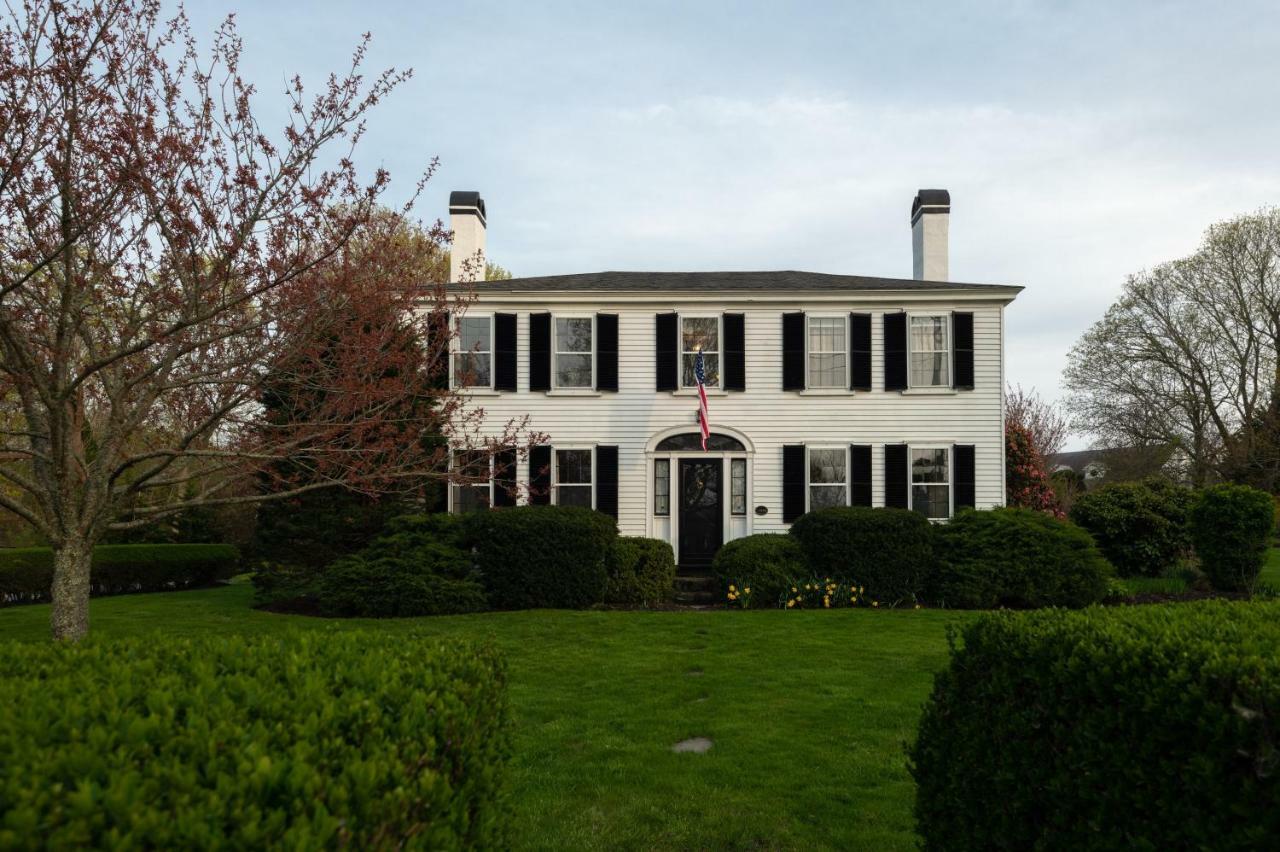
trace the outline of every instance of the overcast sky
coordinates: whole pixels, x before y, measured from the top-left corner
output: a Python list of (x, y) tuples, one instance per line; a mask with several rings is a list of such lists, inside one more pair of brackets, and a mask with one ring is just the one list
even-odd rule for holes
[(1207, 224), (1280, 201), (1280, 3), (848, 2), (819, 3), (677, 2), (261, 2), (214, 0), (187, 6), (198, 32), (206, 35), (227, 11), (236, 11), (246, 48), (246, 75), (257, 83), (262, 116), (279, 109), (284, 80), (296, 71), (318, 86), (327, 72), (343, 67), (361, 31), (373, 32), (370, 68), (413, 67), (416, 77), (373, 113), (359, 162), (388, 167), (403, 192), (435, 154), (443, 163), (418, 212), (426, 218), (444, 216), (449, 189), (479, 189), (489, 209), (489, 256), (519, 276), (620, 269), (675, 270), (780, 269), (911, 277), (909, 206), (917, 187), (944, 187), (952, 192), (951, 273), (953, 280), (1022, 284), (1027, 289), (1008, 311), (1008, 378), (1055, 398), (1068, 349), (1115, 297), (1126, 274), (1192, 252)]

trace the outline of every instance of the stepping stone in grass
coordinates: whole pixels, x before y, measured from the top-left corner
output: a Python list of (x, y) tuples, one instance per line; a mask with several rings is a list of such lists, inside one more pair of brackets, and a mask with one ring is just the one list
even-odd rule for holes
[(672, 751), (678, 753), (704, 753), (710, 750), (713, 745), (713, 741), (705, 737), (693, 737), (677, 743), (672, 747)]

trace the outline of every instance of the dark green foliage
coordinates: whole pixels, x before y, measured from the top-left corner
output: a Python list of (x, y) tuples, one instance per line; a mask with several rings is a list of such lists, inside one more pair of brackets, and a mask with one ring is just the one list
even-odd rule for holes
[(1118, 849), (1247, 850), (1273, 848), (1280, 831), (1280, 774), (1277, 770), (1276, 708), (1280, 706), (1280, 603), (1211, 603), (990, 614), (967, 626), (947, 668), (938, 675), (909, 756), (917, 787), (917, 825), (927, 850)]
[(302, 849), (505, 848), (510, 837), (503, 781), (511, 749), (503, 662), (492, 649), (413, 636), (331, 631), (291, 632), (279, 637), (251, 639), (232, 635), (197, 639), (87, 641), (74, 645), (10, 645), (0, 648), (0, 820), (0, 848)]
[[(103, 545), (94, 549), (90, 574), (91, 594), (97, 596), (142, 592), (164, 591), (205, 586), (230, 577), (240, 561), (236, 547), (219, 544), (133, 544), (128, 545)], [(46, 547), (0, 550), (0, 606), (48, 601), (53, 577), (53, 551)]]
[(1188, 514), (1194, 493), (1157, 477), (1137, 482), (1123, 482), (1106, 485), (1093, 492), (1080, 495), (1071, 506), (1070, 517), (1072, 521), (1088, 530), (1104, 555), (1122, 576), (1160, 576), (1172, 568), (1189, 550)]
[(1214, 588), (1225, 591), (1251, 591), (1266, 560), (1269, 540), (1274, 524), (1275, 504), (1268, 493), (1244, 485), (1220, 485), (1203, 490), (1197, 497), (1190, 514), (1191, 535), (1203, 571)]
[(615, 520), (608, 516), (586, 508), (553, 506), (523, 506), (469, 514), (465, 523), (475, 547), (475, 561), (492, 606), (505, 609), (548, 608), (585, 608), (602, 602), (607, 581), (606, 563), (617, 533)]
[(676, 566), (673, 550), (666, 541), (641, 537), (618, 537), (611, 548), (608, 569), (609, 578), (606, 587), (604, 602), (614, 604), (653, 606), (670, 600), (673, 594)]
[(776, 607), (780, 600), (795, 582), (810, 575), (810, 569), (800, 544), (791, 536), (775, 534), (756, 534), (728, 542), (719, 550), (712, 563), (712, 569), (724, 591), (731, 583), (752, 588), (751, 598), (759, 609)]
[(408, 617), (475, 612), (487, 609), (486, 595), (474, 572), (462, 524), (455, 515), (439, 514), (403, 516), (389, 522), (383, 535), (358, 552), (336, 560), (317, 570), (285, 566), (263, 568), (253, 578), (259, 604), (337, 617)]
[(790, 533), (800, 544), (815, 576), (853, 583), (864, 587), (867, 598), (889, 604), (914, 600), (921, 592), (924, 581), (933, 564), (934, 528), (921, 513), (900, 509), (855, 507), (835, 507), (808, 513), (792, 524)]
[(323, 566), (340, 557), (359, 551), (382, 532), (389, 520), (407, 512), (404, 503), (394, 498), (377, 499), (344, 488), (334, 487), (304, 493), (292, 498), (265, 502), (259, 509), (251, 555), (253, 559), (292, 566)]
[(928, 585), (927, 596), (931, 603), (950, 607), (969, 608), (1062, 606), (1079, 607), (1100, 601), (1107, 595), (1111, 569), (1085, 530), (1042, 512), (1018, 508), (1002, 508), (987, 511), (963, 511), (937, 531), (938, 564), (932, 580)]

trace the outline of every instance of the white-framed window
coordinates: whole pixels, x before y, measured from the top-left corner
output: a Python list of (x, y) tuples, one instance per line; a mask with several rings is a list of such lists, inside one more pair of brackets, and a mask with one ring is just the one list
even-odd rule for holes
[(457, 333), (453, 377), (454, 387), (493, 388), (493, 314), (468, 315), (457, 318)]
[(911, 493), (911, 508), (934, 520), (942, 520), (952, 517), (952, 499), (950, 447), (921, 447), (911, 446), (909, 450)]
[(849, 383), (848, 374), (848, 343), (847, 316), (807, 316), (807, 388), (847, 388)]
[(553, 455), (553, 491), (555, 504), (563, 506), (579, 506), (587, 508), (594, 508), (594, 453), (592, 449), (567, 448), (556, 448)]
[(951, 387), (950, 314), (909, 314), (908, 321), (909, 387)]
[(746, 458), (732, 458), (730, 462), (730, 510), (732, 515), (746, 515), (747, 511), (746, 466)]
[(457, 449), (453, 454), (453, 471), (458, 480), (450, 486), (451, 495), (450, 509), (454, 514), (487, 509), (493, 504), (492, 456), (484, 450)]
[(670, 459), (654, 459), (654, 516), (670, 516)]
[(836, 506), (848, 505), (847, 493), (848, 471), (847, 447), (826, 448), (815, 447), (808, 450), (808, 507), (809, 511)]
[(709, 388), (719, 388), (721, 381), (721, 315), (688, 316), (680, 315), (681, 356), (681, 386), (687, 388), (696, 387), (695, 367), (697, 354), (701, 350), (704, 360), (705, 386)]
[(553, 386), (558, 389), (589, 389), (594, 387), (594, 317), (590, 315), (572, 316), (556, 315), (553, 321)]

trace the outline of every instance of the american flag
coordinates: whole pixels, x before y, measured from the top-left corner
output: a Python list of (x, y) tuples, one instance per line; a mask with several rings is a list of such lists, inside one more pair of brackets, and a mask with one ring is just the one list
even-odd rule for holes
[(699, 409), (698, 413), (701, 436), (702, 450), (707, 451), (707, 441), (710, 434), (707, 397), (705, 390), (705, 369), (703, 353), (700, 348), (696, 354), (694, 371), (697, 384), (699, 399)]

